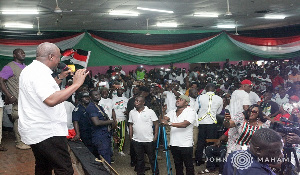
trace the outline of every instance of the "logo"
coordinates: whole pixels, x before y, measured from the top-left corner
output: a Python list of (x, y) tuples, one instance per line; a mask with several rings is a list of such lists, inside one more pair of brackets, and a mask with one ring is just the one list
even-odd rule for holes
[(232, 159), (231, 157), (231, 162), (235, 168), (242, 170), (247, 169), (250, 167), (253, 162), (253, 158), (250, 153), (249, 153), (246, 151), (239, 151), (234, 153)]

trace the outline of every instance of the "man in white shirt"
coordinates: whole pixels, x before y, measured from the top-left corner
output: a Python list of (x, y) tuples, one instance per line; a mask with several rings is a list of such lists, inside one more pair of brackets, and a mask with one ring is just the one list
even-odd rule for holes
[[(18, 100), (19, 118), (19, 127), (18, 127), (22, 140), (25, 144), (30, 145), (34, 154), (36, 161), (35, 170), (35, 174), (52, 174), (52, 169), (57, 174), (61, 174), (70, 175), (74, 173), (71, 160), (68, 150), (66, 135), (68, 135), (67, 120), (67, 116), (65, 108), (62, 102), (68, 99), (83, 83), (85, 78), (88, 74), (85, 69), (78, 69), (73, 77), (73, 84), (66, 89), (60, 90), (58, 85), (54, 78), (51, 76), (53, 68), (54, 70), (60, 61), (60, 49), (54, 44), (45, 42), (39, 45), (36, 52), (36, 60), (35, 60), (21, 72), (19, 82), (19, 96)], [(70, 69), (67, 73), (71, 73)]]
[(231, 96), (229, 107), (230, 113), (232, 117), (234, 117), (238, 114), (248, 109), (251, 104), (249, 94), (252, 88), (252, 83), (250, 80), (246, 79), (241, 82), (241, 87), (237, 90), (234, 91)]
[(121, 156), (125, 156), (125, 154), (123, 151), (124, 146), (125, 142), (125, 132), (126, 126), (125, 124), (126, 118), (125, 114), (128, 101), (128, 99), (124, 96), (123, 95), (124, 90), (123, 88), (119, 88), (118, 90), (117, 88), (117, 96), (112, 99), (113, 101), (113, 108), (115, 112), (116, 116), (117, 126), (117, 135), (118, 135), (120, 140), (118, 144), (118, 151)]
[(193, 125), (195, 121), (195, 117), (196, 113), (191, 107), (187, 107), (190, 101), (189, 97), (185, 95), (180, 95), (176, 102), (176, 109), (169, 112), (167, 114), (162, 120), (162, 124), (171, 126), (170, 139), (170, 143), (172, 155), (173, 155), (176, 172), (179, 175), (183, 174), (183, 162), (186, 168), (186, 175), (194, 175), (193, 154)]
[(274, 98), (272, 98), (272, 101), (276, 102), (279, 106), (281, 106), (286, 103), (289, 103), (289, 95), (287, 94), (285, 89), (283, 88), (279, 91), (280, 92), (276, 94)]
[(211, 83), (207, 83), (206, 89), (207, 93), (199, 96), (197, 99), (197, 103), (199, 104), (198, 121), (199, 126), (198, 127), (199, 131), (198, 136), (197, 148), (195, 158), (197, 167), (198, 165), (199, 167), (202, 161), (203, 151), (203, 150), (206, 144), (206, 139), (217, 139), (217, 122), (216, 115), (221, 113), (223, 106), (223, 99), (214, 93), (215, 89), (215, 85)]
[[(129, 123), (129, 136), (135, 151), (137, 160), (136, 165), (136, 170), (138, 175), (143, 175), (145, 172), (145, 168), (144, 153), (146, 153), (149, 159), (151, 166), (153, 174), (157, 174), (158, 174), (158, 167), (154, 173), (155, 153), (155, 142), (157, 139), (159, 126), (157, 117), (154, 111), (145, 106), (145, 99), (142, 95), (135, 98), (135, 108), (130, 111), (128, 123)], [(154, 135), (153, 134), (153, 125), (155, 126)]]
[(176, 97), (180, 96), (181, 94), (178, 92), (179, 86), (177, 83), (171, 83), (167, 91), (164, 91), (163, 94), (164, 95), (166, 96), (165, 101), (166, 106), (167, 104), (167, 109), (166, 111), (167, 113), (172, 110), (176, 109), (175, 102), (176, 104)]
[(104, 87), (100, 89), (101, 99), (99, 102), (99, 105), (103, 107), (105, 111), (105, 112), (109, 118), (111, 120), (117, 121), (116, 120), (115, 112), (113, 108), (113, 103), (112, 99), (108, 98), (109, 94), (109, 89)]

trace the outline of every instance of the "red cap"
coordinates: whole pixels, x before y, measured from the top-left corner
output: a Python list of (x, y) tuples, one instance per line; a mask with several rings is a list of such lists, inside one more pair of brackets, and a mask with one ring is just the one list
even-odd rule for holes
[(247, 85), (252, 85), (252, 82), (250, 80), (246, 79), (242, 81), (241, 84), (242, 85), (249, 84)]
[(298, 102), (299, 102), (299, 97), (295, 95), (294, 95), (290, 97), (290, 101), (291, 100)]

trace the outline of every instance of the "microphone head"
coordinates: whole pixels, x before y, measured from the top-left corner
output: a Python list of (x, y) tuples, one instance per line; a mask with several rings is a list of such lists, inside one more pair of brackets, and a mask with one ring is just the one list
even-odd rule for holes
[(61, 62), (60, 62), (57, 67), (57, 68), (63, 70), (61, 71), (65, 71), (69, 70), (69, 68), (65, 63)]

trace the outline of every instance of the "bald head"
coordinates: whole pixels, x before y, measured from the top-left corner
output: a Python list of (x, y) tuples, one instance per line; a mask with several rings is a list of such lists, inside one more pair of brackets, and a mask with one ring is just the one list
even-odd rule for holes
[(59, 48), (54, 44), (52, 43), (46, 42), (41, 44), (37, 47), (36, 56), (36, 60), (40, 61), (41, 62), (47, 66), (51, 69), (55, 69), (60, 61), (60, 56), (61, 56)]
[(46, 58), (51, 54), (53, 54), (59, 50), (59, 49), (55, 44), (47, 42), (43, 42), (45, 43), (42, 43), (37, 47), (36, 54), (37, 59), (41, 59)]

